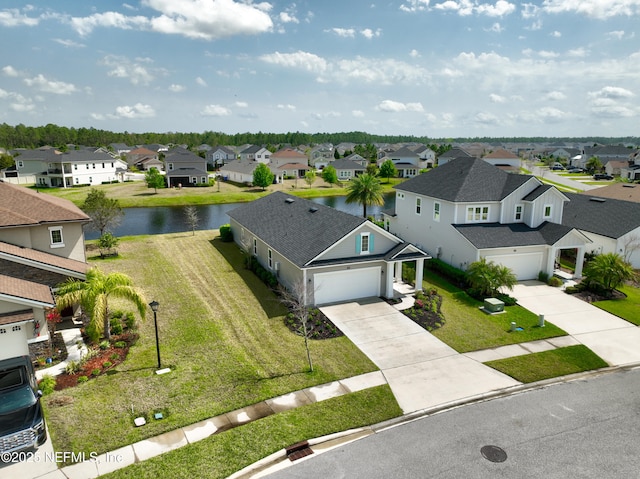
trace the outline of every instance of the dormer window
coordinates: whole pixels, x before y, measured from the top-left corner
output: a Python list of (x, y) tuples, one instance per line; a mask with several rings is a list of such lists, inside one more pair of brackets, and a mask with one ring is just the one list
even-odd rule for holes
[(546, 219), (551, 219), (552, 215), (552, 205), (548, 204), (546, 205), (544, 205), (543, 214), (543, 218)]
[(524, 206), (521, 204), (517, 204), (515, 207), (515, 211), (514, 220), (517, 222), (522, 222), (523, 220), (523, 216)]
[(476, 222), (487, 222), (489, 219), (489, 206), (474, 206), (467, 208), (467, 222), (471, 223)]
[(370, 254), (373, 250), (373, 236), (369, 233), (362, 233), (356, 237), (356, 252), (359, 254)]

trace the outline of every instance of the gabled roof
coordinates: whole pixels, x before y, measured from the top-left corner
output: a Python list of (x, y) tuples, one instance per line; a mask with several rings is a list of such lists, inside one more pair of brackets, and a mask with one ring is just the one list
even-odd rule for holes
[(235, 158), (236, 152), (231, 149), (225, 146), (220, 145), (211, 149), (210, 152), (216, 153), (214, 152), (219, 151), (221, 151), (227, 155), (233, 155)]
[(166, 173), (166, 177), (169, 178), (179, 176), (177, 177), (186, 176), (208, 176), (208, 172), (200, 169), (192, 168), (177, 168)]
[(571, 200), (564, 205), (562, 223), (566, 226), (612, 238), (618, 238), (640, 227), (640, 203), (597, 197), (587, 194), (564, 193)]
[(396, 186), (395, 189), (453, 202), (467, 202), (500, 201), (532, 178), (530, 175), (518, 175), (507, 173), (485, 161), (477, 158), (457, 158), (445, 164), (408, 180)]
[(274, 159), (281, 158), (291, 160), (302, 160), (307, 161), (307, 156), (302, 153), (291, 148), (284, 148), (271, 154), (272, 161)]
[(553, 186), (548, 184), (543, 184), (541, 185), (540, 185), (531, 192), (524, 197), (522, 201), (533, 201), (543, 195), (544, 193), (553, 188)]
[(399, 149), (387, 154), (386, 156), (388, 157), (407, 158), (417, 158), (419, 155), (414, 151), (405, 146), (404, 146), (400, 148)]
[(257, 145), (251, 145), (249, 146), (240, 152), (240, 154), (244, 155), (249, 154), (254, 154), (261, 150), (264, 147)]
[(484, 158), (491, 159), (519, 159), (519, 157), (513, 153), (509, 151), (502, 148), (500, 148), (484, 156)]
[(234, 160), (227, 163), (219, 169), (220, 172), (224, 172), (226, 171), (239, 173), (250, 174), (254, 171), (258, 164), (258, 162), (250, 162), (238, 160)]
[(83, 211), (68, 200), (41, 193), (35, 192), (27, 188), (0, 181), (0, 227), (31, 226), (35, 225), (68, 222), (87, 222), (91, 220)]
[(10, 301), (14, 299), (18, 301), (23, 300), (39, 303), (44, 306), (54, 306), (55, 302), (52, 291), (49, 286), (0, 274), (0, 297)]
[(179, 147), (167, 152), (165, 159), (166, 162), (200, 162), (204, 163), (207, 161), (198, 155), (190, 151), (180, 147)]
[(587, 195), (633, 202), (640, 203), (640, 184), (626, 183), (617, 182), (604, 187), (600, 187), (589, 191), (585, 193)]
[(350, 160), (346, 158), (338, 159), (330, 163), (336, 170), (362, 170), (365, 168), (361, 164), (356, 162), (357, 161)]
[(454, 225), (454, 228), (478, 249), (509, 247), (516, 247), (542, 245), (552, 245), (571, 232), (573, 228), (549, 222), (545, 222), (536, 228), (531, 228), (523, 223), (500, 224), (500, 223)]
[(0, 326), (4, 326), (12, 324), (28, 322), (34, 320), (34, 314), (33, 309), (24, 310), (0, 314)]
[(455, 147), (447, 151), (438, 156), (441, 158), (450, 158), (469, 157), (473, 157), (469, 153), (461, 148)]
[(151, 150), (147, 148), (141, 147), (130, 151), (127, 155), (129, 156), (138, 155), (144, 155), (157, 156), (157, 152)]
[(10, 261), (35, 267), (41, 269), (52, 271), (57, 270), (75, 277), (79, 277), (83, 279), (89, 267), (87, 263), (63, 257), (58, 256), (28, 248), (17, 246), (4, 242), (0, 242), (0, 259), (6, 259)]
[(368, 221), (364, 218), (360, 218), (338, 210), (281, 192), (275, 192), (236, 208), (226, 213), (234, 220), (299, 267), (304, 267), (312, 260), (360, 226)]

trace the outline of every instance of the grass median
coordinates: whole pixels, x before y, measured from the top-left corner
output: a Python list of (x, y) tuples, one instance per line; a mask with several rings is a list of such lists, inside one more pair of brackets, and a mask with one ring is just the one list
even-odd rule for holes
[[(168, 374), (156, 376), (156, 353), (153, 321), (150, 311), (146, 321), (139, 325), (140, 340), (130, 351), (128, 359), (111, 374), (100, 376), (76, 387), (56, 392), (45, 398), (47, 417), (55, 449), (78, 452), (102, 452), (289, 392), (378, 369), (346, 337), (310, 342), (315, 371), (309, 374), (303, 339), (291, 333), (283, 322), (284, 308), (273, 293), (252, 273), (244, 268), (242, 251), (233, 243), (223, 243), (216, 239), (217, 231), (198, 231), (193, 235), (186, 233), (126, 238), (120, 244), (121, 259), (93, 262), (106, 272), (117, 271), (128, 274), (143, 291), (148, 301), (159, 301), (158, 321), (162, 362), (173, 370)], [(142, 428), (133, 427), (133, 417), (151, 414), (162, 411), (166, 419), (151, 422)], [(113, 304), (112, 308), (132, 309), (124, 304)]]

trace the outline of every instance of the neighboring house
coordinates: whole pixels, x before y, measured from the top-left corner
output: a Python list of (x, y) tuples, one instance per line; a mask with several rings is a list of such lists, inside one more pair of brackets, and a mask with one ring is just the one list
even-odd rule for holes
[(417, 247), (403, 241), (367, 220), (281, 192), (275, 192), (229, 211), (228, 213), (234, 240), (247, 254), (255, 256), (266, 269), (276, 275), (280, 283), (291, 290), (301, 289), (305, 304), (315, 305), (380, 296), (391, 299), (394, 295), (393, 280), (401, 280), (402, 261), (416, 261), (416, 289), (421, 289), (424, 260), (430, 258)]
[(133, 148), (123, 143), (110, 143), (109, 148), (118, 156), (125, 155), (130, 152)]
[(586, 247), (591, 241), (572, 227), (562, 225), (563, 208), (569, 198), (552, 186), (545, 185), (533, 176), (510, 174), (478, 158), (458, 158), (396, 186), (396, 210), (384, 212), (385, 224), (388, 230), (451, 265), (464, 270), (472, 263), (483, 257), (510, 268), (519, 280), (536, 279), (539, 273), (553, 274), (556, 260), (561, 249), (577, 249), (577, 262), (575, 276), (581, 277)]
[(239, 159), (243, 161), (255, 161), (266, 164), (270, 162), (271, 152), (265, 148), (257, 145), (252, 145), (241, 151), (239, 155)]
[(52, 289), (68, 278), (85, 279), (88, 267), (85, 255), (83, 225), (90, 221), (89, 217), (69, 201), (41, 193), (34, 192), (29, 189), (0, 182), (0, 359), (32, 353), (36, 354), (48, 338), (48, 330), (46, 322), (46, 310), (55, 306)]
[(19, 156), (15, 158), (18, 175), (25, 176), (34, 175), (37, 186), (48, 187), (65, 187), (83, 185), (100, 185), (100, 184), (120, 181), (128, 166), (126, 162), (102, 151), (86, 150), (71, 150), (67, 152), (61, 152), (52, 148), (42, 148), (34, 150), (23, 150)]
[(560, 147), (550, 152), (550, 156), (552, 156), (555, 158), (569, 160), (582, 152), (578, 148)]
[[(218, 173), (224, 181), (231, 181), (248, 185), (253, 185), (253, 173), (259, 163), (255, 161), (248, 161), (234, 160), (224, 165), (219, 169)], [(274, 183), (282, 183), (285, 171), (274, 167), (271, 165), (267, 165), (272, 173), (274, 174)]]
[(134, 166), (142, 171), (147, 171), (154, 167), (160, 171), (164, 171), (164, 166), (163, 162), (159, 160), (159, 154), (146, 148), (137, 148), (130, 151), (126, 156), (128, 165), (130, 166)]
[(209, 150), (206, 154), (206, 160), (208, 165), (214, 168), (219, 167), (229, 162), (233, 161), (237, 158), (237, 154), (231, 149), (225, 146), (218, 146)]
[(317, 169), (322, 169), (335, 159), (335, 155), (333, 145), (329, 144), (322, 144), (324, 145), (319, 145), (312, 148), (309, 153), (308, 163), (313, 167)]
[(606, 173), (612, 176), (621, 176), (621, 171), (627, 168), (629, 164), (628, 160), (608, 160), (604, 166), (604, 169)]
[(424, 167), (429, 168), (433, 168), (436, 163), (436, 153), (430, 148), (421, 144), (417, 144), (419, 145), (415, 145), (408, 147), (417, 154), (420, 159), (424, 162)]
[(598, 197), (607, 198), (640, 203), (640, 184), (616, 182), (603, 187), (595, 188), (584, 193), (586, 195)]
[(351, 160), (347, 158), (339, 159), (333, 161), (331, 165), (335, 168), (337, 176), (339, 180), (349, 180), (365, 172), (365, 168), (360, 162)]
[(386, 160), (391, 160), (398, 171), (398, 178), (411, 178), (419, 174), (421, 169), (427, 167), (427, 161), (420, 158), (418, 154), (407, 147), (402, 147), (391, 152), (387, 152), (385, 156), (378, 159), (378, 167)]
[(179, 186), (189, 186), (206, 185), (210, 181), (206, 167), (206, 160), (184, 148), (175, 148), (167, 153), (165, 157), (165, 168), (168, 188)]
[(454, 159), (459, 158), (472, 158), (473, 156), (468, 153), (464, 150), (458, 147), (454, 147), (449, 150), (445, 152), (438, 156), (437, 161), (438, 166), (441, 166)]
[(306, 171), (312, 169), (307, 165), (308, 161), (307, 156), (300, 152), (292, 148), (283, 148), (272, 154), (271, 153), (269, 165), (272, 170), (277, 170), (280, 174), (279, 176), (283, 177), (304, 178)]
[(500, 148), (484, 156), (482, 159), (487, 162), (495, 166), (505, 167), (509, 167), (514, 169), (519, 170), (521, 165), (521, 161), (519, 157), (513, 153), (504, 149)]
[(581, 194), (565, 193), (570, 200), (564, 207), (563, 225), (580, 230), (592, 243), (588, 246), (588, 251), (598, 254), (605, 253), (615, 253), (620, 255), (630, 262), (635, 269), (640, 269), (640, 203), (636, 202), (593, 196), (599, 190), (593, 190)]

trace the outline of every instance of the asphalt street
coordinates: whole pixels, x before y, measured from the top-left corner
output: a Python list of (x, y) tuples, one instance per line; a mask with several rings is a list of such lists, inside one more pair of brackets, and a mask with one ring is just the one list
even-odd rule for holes
[[(507, 397), (461, 407), (380, 431), (363, 439), (302, 460), (283, 470), (268, 476), (273, 479), (306, 478), (461, 478), (640, 478), (640, 369), (601, 374)], [(486, 446), (496, 446), (501, 449), (482, 449)], [(486, 457), (505, 461), (493, 462)]]

